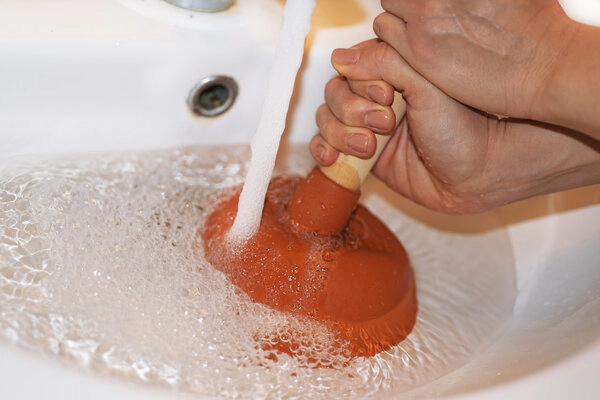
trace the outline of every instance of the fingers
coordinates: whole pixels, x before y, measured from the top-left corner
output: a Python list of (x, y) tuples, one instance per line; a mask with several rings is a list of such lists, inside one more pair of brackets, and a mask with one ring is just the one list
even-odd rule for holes
[[(336, 49), (332, 54), (332, 64), (338, 73), (346, 78), (350, 81), (382, 81), (399, 91), (403, 93), (407, 89), (414, 89), (416, 85), (423, 81), (423, 77), (416, 72), (409, 66), (401, 55), (392, 47), (386, 43), (376, 39), (373, 39), (359, 44), (349, 49)], [(386, 91), (385, 85), (379, 86)], [(393, 98), (390, 87), (390, 93)]]
[[(430, 84), (414, 71), (394, 49), (385, 43), (375, 39), (357, 45), (350, 49), (336, 49), (332, 55), (332, 64), (341, 75), (329, 81), (325, 89), (325, 104), (318, 108), (316, 118), (321, 133), (314, 137), (310, 145), (311, 154), (321, 165), (328, 165), (334, 162), (340, 152), (363, 158), (371, 157), (376, 147), (376, 140), (374, 133), (388, 133), (394, 130), (396, 123), (396, 118), (391, 107), (395, 90), (402, 92), (408, 102), (410, 97), (417, 106), (427, 105), (432, 98)], [(420, 95), (423, 91), (429, 94)]]
[[(317, 109), (316, 121), (319, 128), (321, 138), (337, 151), (363, 158), (368, 158), (374, 153), (376, 146), (376, 140), (372, 131), (368, 128), (357, 126), (350, 126), (336, 117), (329, 105), (323, 104)], [(313, 156), (325, 164), (333, 162), (330, 158), (332, 150), (327, 147), (323, 148), (314, 148)], [(325, 151), (325, 154), (318, 155), (315, 153)], [(323, 143), (317, 140), (315, 146)]]
[(328, 166), (334, 163), (338, 156), (339, 151), (329, 144), (321, 134), (316, 134), (311, 140), (309, 144), (309, 148), (312, 156), (319, 164), (324, 166)]
[(350, 48), (343, 48), (335, 49), (332, 53), (331, 62), (333, 67), (339, 74), (352, 80), (361, 81), (367, 81), (384, 80), (381, 71), (379, 71), (379, 66), (383, 62), (381, 54), (383, 50), (379, 51), (378, 61), (369, 59), (373, 54), (377, 54), (379, 50), (369, 50), (374, 47), (384, 48), (385, 44), (374, 40), (370, 40), (359, 44)]
[(391, 107), (382, 105), (370, 100), (369, 97), (381, 97), (383, 101), (389, 102), (388, 98), (393, 100), (393, 89), (388, 85), (383, 82), (350, 82), (342, 77), (338, 77), (329, 81), (325, 90), (325, 100), (335, 117), (346, 125), (353, 127), (363, 127), (377, 133), (386, 133), (393, 129), (395, 122), (395, 118)]
[(391, 106), (394, 99), (394, 88), (389, 84), (383, 81), (360, 81), (350, 80), (348, 83), (352, 91), (356, 94), (383, 106)]
[(407, 41), (407, 23), (401, 18), (389, 12), (385, 12), (377, 16), (374, 21), (373, 26), (374, 31), (378, 38), (389, 45), (401, 54), (406, 59), (410, 61), (412, 57), (412, 51)]
[(413, 14), (413, 9), (417, 2), (412, 1), (400, 0), (381, 0), (381, 6), (384, 10), (393, 14), (406, 21), (409, 15)]

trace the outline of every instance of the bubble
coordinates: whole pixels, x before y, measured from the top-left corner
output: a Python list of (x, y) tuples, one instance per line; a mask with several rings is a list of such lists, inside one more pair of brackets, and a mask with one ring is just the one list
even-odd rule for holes
[[(20, 159), (0, 172), (0, 337), (17, 345), (58, 356), (92, 370), (178, 391), (230, 398), (238, 396), (264, 398), (295, 397), (328, 398), (337, 397), (392, 398), (433, 381), (464, 364), (501, 329), (511, 315), (514, 298), (514, 265), (506, 232), (502, 230), (468, 235), (435, 228), (413, 218), (377, 194), (365, 196), (366, 205), (400, 237), (410, 256), (416, 276), (419, 305), (418, 321), (412, 334), (397, 346), (372, 358), (350, 358), (325, 325), (275, 311), (255, 303), (204, 260), (198, 232), (216, 204), (244, 178), (250, 151), (246, 146), (230, 147), (193, 147), (139, 153), (86, 155), (35, 160)], [(305, 146), (292, 146), (275, 173), (306, 173), (312, 166)], [(279, 344), (290, 347), (294, 356), (276, 351)]]

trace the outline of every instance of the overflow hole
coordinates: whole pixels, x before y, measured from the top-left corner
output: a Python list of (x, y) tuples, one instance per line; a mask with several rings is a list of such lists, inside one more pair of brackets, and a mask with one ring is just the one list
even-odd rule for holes
[(212, 117), (220, 115), (227, 111), (233, 104), (237, 96), (238, 88), (237, 84), (234, 79), (226, 76), (211, 76), (205, 78), (193, 87), (188, 97), (188, 106), (192, 113), (199, 116)]

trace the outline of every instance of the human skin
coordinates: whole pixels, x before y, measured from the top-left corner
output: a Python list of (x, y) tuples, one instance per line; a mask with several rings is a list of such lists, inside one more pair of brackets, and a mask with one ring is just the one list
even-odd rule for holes
[(570, 19), (556, 0), (381, 0), (385, 12), (374, 20), (374, 29), (377, 36), (397, 50), (412, 68), (453, 98), (481, 110), (498, 115), (541, 121), (570, 128), (600, 140), (600, 28), (579, 23)]
[(387, 132), (395, 127), (395, 120), (391, 106), (394, 89), (402, 93), (407, 103), (406, 113), (373, 169), (373, 173), (400, 194), (429, 208), (448, 213), (476, 213), (492, 209), (501, 205), (542, 194), (600, 182), (600, 147), (597, 142), (572, 130), (526, 120), (500, 119), (488, 115), (452, 99), (411, 68), (395, 50), (380, 40), (369, 40), (349, 49), (336, 49), (332, 56), (332, 64), (340, 75), (326, 84), (325, 103), (317, 110), (317, 123), (321, 132), (311, 140), (310, 148), (314, 158), (322, 165), (330, 165), (340, 152), (368, 158), (376, 148), (373, 132)]

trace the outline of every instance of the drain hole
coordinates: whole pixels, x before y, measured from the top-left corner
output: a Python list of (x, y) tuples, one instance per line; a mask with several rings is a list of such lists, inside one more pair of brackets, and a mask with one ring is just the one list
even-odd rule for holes
[(233, 104), (237, 96), (238, 88), (237, 84), (232, 78), (224, 76), (212, 76), (205, 78), (192, 89), (188, 97), (188, 106), (195, 115), (212, 117), (220, 115), (227, 111)]

